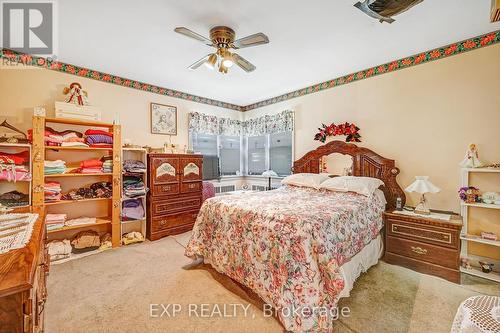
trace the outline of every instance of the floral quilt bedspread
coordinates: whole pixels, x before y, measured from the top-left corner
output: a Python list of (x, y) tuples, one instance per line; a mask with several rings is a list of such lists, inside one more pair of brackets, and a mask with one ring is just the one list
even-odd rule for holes
[(350, 192), (344, 193), (287, 186), (272, 191), (223, 196), (208, 199), (201, 208), (185, 253), (189, 258), (200, 254), (217, 270), (251, 289), (267, 303), (273, 307), (286, 330), (296, 332), (331, 332), (339, 293), (344, 289), (344, 281), (339, 268), (379, 234), (383, 224), (382, 215), (385, 205), (378, 196), (367, 197)]

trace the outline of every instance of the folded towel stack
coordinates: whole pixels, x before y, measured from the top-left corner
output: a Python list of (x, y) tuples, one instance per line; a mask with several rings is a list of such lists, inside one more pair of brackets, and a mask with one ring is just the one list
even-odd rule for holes
[(113, 134), (110, 132), (99, 130), (90, 129), (85, 132), (85, 140), (86, 144), (90, 145), (90, 147), (103, 148), (112, 148), (113, 146)]
[(128, 199), (130, 200), (126, 200), (123, 202), (122, 215), (122, 220), (125, 221), (134, 220), (138, 220), (143, 219), (145, 215), (144, 210), (143, 203), (141, 199)]
[(29, 195), (15, 190), (13, 191), (7, 192), (0, 195), (0, 204), (5, 206), (8, 207), (29, 206)]
[(145, 195), (146, 191), (144, 183), (141, 178), (132, 176), (125, 176), (123, 182), (123, 194), (127, 197), (132, 198)]
[(62, 195), (61, 193), (62, 191), (61, 186), (59, 182), (46, 182), (44, 186), (45, 200), (47, 202), (59, 201), (60, 200)]
[(97, 159), (91, 159), (89, 160), (85, 160), (80, 163), (80, 167), (77, 171), (78, 173), (87, 174), (98, 173), (102, 173), (103, 162)]
[(57, 160), (53, 161), (44, 161), (44, 174), (47, 175), (64, 174), (66, 171), (66, 162), (62, 160)]
[(62, 229), (65, 225), (66, 220), (67, 216), (66, 214), (47, 214), (45, 219), (47, 231), (56, 230)]
[[(73, 130), (57, 131), (49, 127), (45, 127), (45, 132), (44, 141), (47, 146), (76, 146), (89, 147), (84, 142), (82, 133)], [(30, 129), (29, 134), (31, 138), (32, 132)]]
[(66, 221), (65, 224), (65, 225), (70, 226), (85, 225), (90, 224), (95, 224), (96, 222), (96, 218), (94, 217), (82, 217), (78, 218), (72, 219)]
[(104, 173), (112, 173), (113, 165), (112, 156), (105, 156), (101, 158), (101, 160), (103, 163), (102, 169)]
[(0, 180), (5, 180), (10, 182), (23, 181), (31, 181), (31, 175), (28, 163), (30, 159), (28, 150), (20, 153), (14, 154), (0, 152)]
[(144, 173), (148, 170), (147, 169), (145, 165), (142, 161), (134, 160), (125, 160), (123, 164), (123, 168), (125, 172), (132, 173)]

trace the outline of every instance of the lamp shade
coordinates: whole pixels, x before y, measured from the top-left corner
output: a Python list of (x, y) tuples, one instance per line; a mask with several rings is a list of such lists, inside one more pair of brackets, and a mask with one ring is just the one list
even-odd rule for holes
[(427, 176), (415, 176), (416, 180), (404, 190), (407, 192), (416, 192), (421, 194), (430, 193), (437, 193), (441, 191), (438, 187), (433, 184), (428, 180), (430, 178)]
[(276, 177), (278, 176), (276, 172), (272, 170), (267, 170), (262, 173), (262, 176), (267, 177)]

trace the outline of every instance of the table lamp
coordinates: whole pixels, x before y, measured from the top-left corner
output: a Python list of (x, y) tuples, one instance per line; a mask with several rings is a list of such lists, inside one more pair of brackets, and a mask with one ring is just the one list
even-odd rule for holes
[(267, 177), (268, 179), (268, 186), (267, 190), (271, 190), (272, 188), (271, 181), (272, 177), (276, 177), (278, 176), (276, 172), (272, 170), (266, 170), (268, 171), (264, 171), (262, 174), (263, 177)]
[(429, 215), (430, 213), (425, 196), (426, 193), (436, 193), (440, 192), (440, 189), (430, 182), (428, 176), (415, 176), (416, 180), (409, 186), (404, 190), (407, 192), (416, 192), (422, 194), (421, 199), (419, 203), (415, 208), (414, 213), (424, 215)]

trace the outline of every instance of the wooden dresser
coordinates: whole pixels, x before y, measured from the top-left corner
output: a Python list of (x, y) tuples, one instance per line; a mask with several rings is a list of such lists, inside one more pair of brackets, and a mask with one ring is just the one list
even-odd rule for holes
[(48, 274), (49, 264), (48, 252), (45, 246), (46, 233), (43, 218), (39, 218), (35, 224), (30, 242), (24, 248), (10, 251), (0, 255), (0, 333), (43, 332), (44, 314), (44, 305), (47, 297), (46, 282), (46, 275)]
[(455, 283), (460, 283), (460, 274), (459, 270), (460, 262), (460, 234), (462, 226), (461, 216), (455, 215), (448, 221), (417, 216), (411, 216), (384, 212), (386, 248), (384, 260), (389, 263), (403, 266), (424, 273), (441, 277)]
[(155, 240), (168, 235), (178, 234), (192, 229), (194, 223), (202, 203), (202, 155), (180, 154), (148, 154), (148, 183), (150, 191), (148, 195), (147, 206), (148, 211), (147, 218), (147, 238), (151, 240)]

